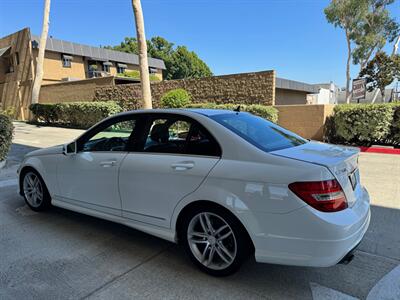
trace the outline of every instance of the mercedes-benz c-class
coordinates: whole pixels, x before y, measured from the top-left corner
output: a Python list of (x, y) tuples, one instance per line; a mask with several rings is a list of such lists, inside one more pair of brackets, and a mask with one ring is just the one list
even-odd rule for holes
[(29, 207), (36, 211), (47, 209), (52, 205), (123, 224), (173, 242), (181, 243), (192, 260), (201, 269), (210, 274), (220, 276), (234, 273), (247, 257), (254, 256), (257, 262), (302, 266), (326, 267), (334, 265), (346, 258), (362, 239), (370, 222), (369, 194), (361, 184), (358, 166), (358, 149), (309, 141), (269, 121), (245, 112), (201, 109), (164, 110), (141, 110), (122, 113), (108, 118), (95, 125), (69, 144), (34, 151), (26, 155), (19, 169), (20, 192)]

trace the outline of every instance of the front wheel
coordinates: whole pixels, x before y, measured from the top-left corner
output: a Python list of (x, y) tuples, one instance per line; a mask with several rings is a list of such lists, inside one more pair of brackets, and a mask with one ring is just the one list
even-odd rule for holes
[(235, 217), (221, 208), (215, 207), (205, 209), (200, 208), (192, 210), (185, 218), (182, 225), (181, 238), (185, 249), (191, 259), (202, 271), (215, 276), (225, 276), (230, 275), (237, 271), (243, 262), (249, 255), (249, 251), (252, 247), (251, 243), (243, 227)]
[(30, 170), (25, 172), (23, 176), (22, 183), (23, 193), (26, 204), (34, 211), (42, 211), (46, 209), (50, 206), (51, 199), (49, 193), (45, 184), (43, 180), (39, 174), (36, 171)]

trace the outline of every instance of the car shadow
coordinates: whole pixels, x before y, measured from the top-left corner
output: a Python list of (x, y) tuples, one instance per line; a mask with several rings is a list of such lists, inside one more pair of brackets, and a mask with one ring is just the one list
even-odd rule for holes
[[(59, 229), (61, 235), (74, 239), (74, 235), (80, 235), (81, 230), (109, 237), (113, 242), (107, 246), (108, 251), (114, 252), (120, 248), (122, 243), (126, 247), (140, 247), (144, 252), (152, 253), (156, 247), (160, 252), (141, 266), (139, 271), (134, 271), (126, 276), (135, 280), (142, 270), (147, 273), (150, 281), (157, 282), (159, 274), (164, 274), (172, 286), (178, 282), (186, 284), (194, 282), (205, 288), (210, 288), (210, 284), (228, 289), (230, 293), (245, 291), (264, 297), (306, 299), (310, 298), (310, 282), (314, 282), (356, 297), (365, 298), (377, 281), (397, 265), (400, 260), (400, 237), (395, 234), (395, 228), (400, 228), (400, 210), (376, 206), (372, 206), (373, 219), (370, 227), (355, 256), (354, 260), (347, 265), (340, 265), (324, 268), (298, 267), (256, 263), (254, 259), (249, 259), (237, 273), (231, 276), (223, 278), (214, 278), (204, 274), (195, 268), (191, 263), (180, 246), (157, 238), (123, 225), (92, 217), (59, 208), (53, 208), (44, 214), (51, 220), (65, 221), (71, 225)], [(134, 260), (136, 254), (130, 252), (129, 256)], [(146, 272), (147, 267), (151, 270), (150, 275)], [(131, 288), (126, 285), (120, 288)]]

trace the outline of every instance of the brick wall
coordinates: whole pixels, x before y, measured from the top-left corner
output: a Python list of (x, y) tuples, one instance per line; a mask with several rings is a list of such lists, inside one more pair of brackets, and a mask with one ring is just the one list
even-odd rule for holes
[[(275, 100), (275, 71), (264, 71), (262, 72), (248, 73), (218, 76), (196, 79), (171, 80), (152, 83), (151, 86), (153, 102), (153, 107), (158, 107), (161, 96), (166, 92), (173, 89), (182, 88), (188, 91), (192, 97), (192, 102), (196, 103), (205, 102), (228, 103), (258, 104), (273, 105)], [(101, 101), (114, 100), (123, 103), (127, 103), (126, 107), (133, 109), (140, 106), (141, 89), (140, 84), (125, 84), (127, 85), (108, 86), (96, 88), (94, 100)]]
[(285, 128), (294, 132), (305, 138), (317, 140), (322, 141), (324, 134), (324, 127), (327, 117), (331, 115), (333, 112), (334, 105), (278, 105), (274, 106), (279, 112), (278, 120), (278, 124)]

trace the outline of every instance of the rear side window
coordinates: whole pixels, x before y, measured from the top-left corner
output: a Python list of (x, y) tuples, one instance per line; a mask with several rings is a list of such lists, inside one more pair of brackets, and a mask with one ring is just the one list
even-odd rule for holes
[(277, 125), (262, 118), (246, 113), (240, 112), (242, 113), (233, 113), (211, 116), (211, 118), (235, 133), (258, 148), (264, 151), (269, 152), (278, 150), (297, 146), (308, 142), (307, 140)]
[(164, 153), (209, 156), (221, 156), (221, 150), (219, 145), (213, 137), (198, 123), (187, 118), (183, 118), (172, 115), (153, 119), (149, 125), (147, 130), (143, 152)]
[(222, 155), (220, 146), (209, 132), (207, 131), (201, 126), (197, 124), (193, 124), (190, 131), (187, 141), (186, 153), (189, 154), (196, 155), (211, 156), (215, 156), (219, 157)]

